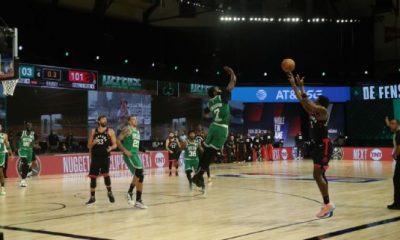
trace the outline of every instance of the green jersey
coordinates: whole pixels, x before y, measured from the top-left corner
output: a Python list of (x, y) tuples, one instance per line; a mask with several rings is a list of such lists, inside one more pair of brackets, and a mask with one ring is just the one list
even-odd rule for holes
[(228, 102), (230, 97), (230, 92), (224, 90), (222, 94), (215, 97), (209, 100), (208, 104), (208, 108), (211, 113), (213, 120), (214, 123), (219, 124), (225, 125), (229, 125), (230, 121), (230, 107)]
[(199, 156), (198, 151), (198, 146), (199, 146), (196, 142), (192, 142), (188, 141), (187, 144), (186, 148), (184, 154), (185, 152), (185, 160), (198, 160)]
[(0, 154), (3, 153), (8, 152), (6, 151), (5, 140), (5, 136), (7, 136), (3, 133), (0, 133)]
[(129, 132), (129, 133), (125, 138), (123, 142), (123, 146), (129, 151), (133, 153), (137, 153), (139, 152), (140, 138), (140, 133), (137, 129), (130, 126), (128, 126)]
[(19, 148), (33, 148), (34, 143), (35, 139), (35, 134), (32, 130), (28, 135), (27, 131), (24, 130), (21, 135), (19, 142)]

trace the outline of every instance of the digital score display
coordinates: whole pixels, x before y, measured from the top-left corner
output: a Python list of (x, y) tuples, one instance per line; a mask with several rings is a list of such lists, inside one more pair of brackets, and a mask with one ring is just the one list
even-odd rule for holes
[(97, 85), (98, 75), (97, 71), (83, 70), (74, 69), (58, 67), (48, 66), (29, 64), (22, 64), (19, 67), (20, 79), (19, 84), (24, 85), (57, 88), (78, 89), (97, 90)]

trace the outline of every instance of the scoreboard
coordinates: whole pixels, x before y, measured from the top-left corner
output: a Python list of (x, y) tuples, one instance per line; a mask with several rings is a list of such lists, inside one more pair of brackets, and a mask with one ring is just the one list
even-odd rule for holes
[(38, 65), (30, 64), (20, 64), (19, 69), (19, 84), (22, 85), (36, 86), (43, 87), (56, 88), (79, 89), (96, 90), (97, 88), (98, 75), (97, 71), (75, 69), (51, 66)]

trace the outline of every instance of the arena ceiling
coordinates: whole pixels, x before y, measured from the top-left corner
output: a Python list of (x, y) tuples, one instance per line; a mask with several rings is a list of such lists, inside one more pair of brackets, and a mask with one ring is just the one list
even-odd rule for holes
[[(390, 11), (396, 7), (391, 6), (391, 0), (281, 0), (184, 0), (184, 4), (179, 0), (33, 0), (38, 3), (53, 5), (56, 7), (74, 9), (92, 13), (96, 15), (105, 16), (137, 22), (146, 22), (157, 26), (180, 27), (208, 27), (219, 23), (219, 18), (223, 15), (252, 16), (288, 16), (323, 17), (338, 18), (342, 17), (361, 18), (367, 18), (372, 16), (375, 12)], [(190, 4), (197, 3), (205, 7), (195, 7), (195, 15), (188, 6), (188, 1)], [(223, 9), (224, 13), (214, 11), (217, 9)], [(180, 5), (187, 9), (182, 10)], [(182, 18), (182, 14), (187, 16)]]

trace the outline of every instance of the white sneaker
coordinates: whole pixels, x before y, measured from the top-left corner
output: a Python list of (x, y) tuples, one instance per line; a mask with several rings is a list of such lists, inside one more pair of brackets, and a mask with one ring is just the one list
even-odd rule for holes
[(5, 196), (6, 195), (5, 188), (3, 187), (1, 187), (0, 194), (0, 196)]
[(135, 202), (132, 197), (128, 192), (127, 194), (127, 198), (129, 206), (130, 205), (135, 205)]
[(142, 203), (144, 202), (138, 201), (137, 200), (134, 206), (137, 208), (143, 209), (147, 209), (148, 207), (147, 206)]
[(28, 172), (27, 177), (32, 177), (33, 175), (33, 171), (29, 171), (31, 172)]
[(26, 180), (21, 180), (19, 185), (21, 186), (19, 187), (27, 187), (27, 185)]

